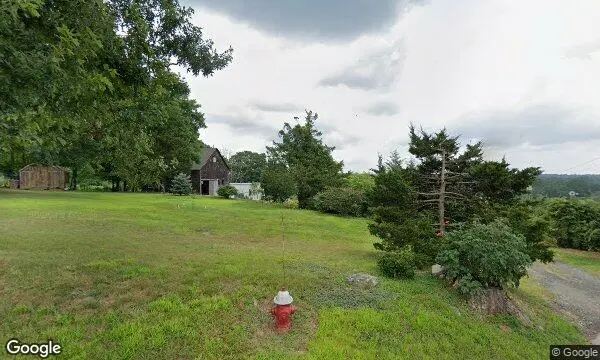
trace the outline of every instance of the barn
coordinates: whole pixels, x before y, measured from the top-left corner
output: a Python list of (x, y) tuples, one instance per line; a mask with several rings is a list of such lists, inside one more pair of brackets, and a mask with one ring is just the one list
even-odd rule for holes
[(61, 166), (50, 166), (35, 164), (31, 164), (26, 166), (19, 171), (19, 187), (22, 189), (64, 189), (68, 187), (69, 181), (69, 169)]
[(225, 159), (217, 148), (209, 147), (204, 147), (200, 164), (193, 164), (191, 168), (191, 174), (192, 186), (194, 191), (203, 195), (216, 195), (219, 187), (225, 185), (229, 184), (230, 169)]

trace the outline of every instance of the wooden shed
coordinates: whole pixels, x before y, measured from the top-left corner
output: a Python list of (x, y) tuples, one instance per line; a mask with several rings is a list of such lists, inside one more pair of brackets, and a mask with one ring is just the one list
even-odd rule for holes
[(68, 187), (69, 181), (69, 169), (61, 166), (50, 166), (34, 164), (30, 164), (21, 169), (19, 173), (19, 187), (22, 189), (64, 189)]

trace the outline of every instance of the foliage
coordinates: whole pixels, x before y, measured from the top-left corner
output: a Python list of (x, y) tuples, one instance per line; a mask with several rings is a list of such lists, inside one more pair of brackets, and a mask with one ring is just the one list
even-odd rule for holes
[(541, 174), (538, 178), (533, 187), (533, 193), (549, 197), (567, 197), (571, 191), (575, 192), (577, 197), (589, 197), (600, 196), (600, 175), (577, 175), (555, 174)]
[(273, 162), (284, 165), (289, 171), (293, 179), (300, 208), (310, 208), (312, 199), (317, 193), (330, 186), (338, 186), (341, 181), (342, 162), (338, 162), (333, 158), (331, 153), (336, 148), (325, 145), (321, 139), (322, 133), (316, 129), (315, 125), (318, 115), (311, 111), (307, 111), (304, 125), (298, 124), (292, 127), (288, 122), (284, 123), (283, 129), (278, 132), (282, 142), (273, 141), (273, 147), (267, 147), (269, 159)]
[(486, 223), (492, 222), (497, 219), (503, 219), (506, 224), (511, 228), (514, 233), (524, 236), (527, 244), (527, 250), (526, 252), (533, 261), (539, 260), (545, 263), (549, 262), (553, 260), (553, 253), (550, 247), (550, 228), (551, 224), (546, 213), (547, 204), (543, 199), (533, 198), (521, 198), (509, 204), (493, 204), (489, 205), (484, 215), (479, 218)]
[(221, 197), (227, 199), (229, 199), (233, 196), (237, 196), (238, 192), (236, 188), (230, 185), (224, 185), (226, 186), (222, 186), (217, 190), (217, 194)]
[(552, 234), (555, 238), (559, 247), (570, 248), (585, 250), (591, 250), (589, 240), (591, 235), (591, 231), (598, 228), (598, 224), (600, 224), (600, 203), (590, 200), (557, 199), (550, 202), (549, 213), (552, 225)]
[(314, 197), (313, 204), (313, 209), (326, 213), (330, 213), (348, 216), (354, 216), (356, 217), (365, 215), (367, 210), (367, 206), (365, 194), (362, 192), (353, 188), (347, 187), (332, 187), (320, 192)]
[(71, 187), (75, 189), (81, 169), (93, 169), (94, 175), (132, 190), (139, 190), (145, 185), (168, 185), (176, 173), (189, 170), (189, 164), (197, 158), (201, 147), (197, 134), (199, 129), (205, 127), (204, 118), (197, 103), (189, 98), (189, 89), (183, 78), (169, 68), (178, 65), (195, 75), (209, 76), (226, 66), (231, 60), (231, 49), (217, 54), (211, 40), (202, 38), (202, 29), (191, 22), (192, 10), (179, 5), (177, 0), (144, 0), (75, 1), (8, 0), (0, 3), (0, 85), (0, 170), (14, 177), (19, 168), (28, 163), (59, 164), (72, 168)]
[(284, 165), (271, 162), (270, 161), (262, 174), (261, 179), (261, 185), (264, 190), (264, 194), (267, 199), (273, 200), (279, 202), (283, 202), (294, 195), (296, 193), (296, 189), (293, 177), (291, 173)]
[(183, 173), (178, 173), (174, 178), (170, 189), (171, 193), (181, 195), (189, 195), (192, 191), (192, 184), (191, 179), (189, 174)]
[(404, 249), (397, 251), (386, 251), (379, 254), (377, 261), (378, 269), (386, 276), (393, 278), (407, 278), (409, 279), (414, 278), (416, 268), (415, 259), (415, 254), (409, 250)]
[(600, 223), (595, 223), (594, 226), (589, 229), (587, 234), (586, 235), (586, 246), (587, 250), (592, 251), (600, 251)]
[(344, 185), (367, 194), (373, 190), (375, 186), (375, 181), (374, 176), (368, 173), (351, 173), (344, 178)]
[(524, 237), (513, 233), (509, 227), (501, 222), (497, 221), (489, 224), (475, 224), (471, 227), (452, 231), (446, 235), (444, 249), (437, 255), (437, 262), (444, 267), (446, 276), (453, 281), (457, 281), (461, 292), (471, 295), (476, 295), (486, 288), (499, 288), (503, 289), (509, 286), (518, 287), (521, 278), (527, 274), (527, 267), (533, 262), (527, 254), (527, 245)]
[(463, 147), (458, 141), (458, 136), (452, 137), (443, 129), (434, 133), (428, 133), (423, 130), (417, 131), (411, 124), (409, 151), (416, 159), (416, 163), (409, 164), (406, 169), (409, 179), (419, 194), (419, 210), (431, 213), (439, 217), (439, 204), (434, 201), (440, 197), (440, 174), (442, 162), (442, 154), (445, 154), (445, 186), (444, 219), (453, 222), (471, 222), (492, 203), (502, 203), (507, 204), (516, 200), (519, 195), (526, 193), (528, 187), (532, 185), (541, 172), (539, 168), (510, 169), (508, 164), (504, 159), (500, 162), (483, 160), (482, 143), (468, 144)]
[(409, 247), (422, 259), (427, 257), (431, 263), (436, 255), (440, 242), (435, 236), (432, 219), (425, 214), (417, 212), (415, 203), (416, 193), (406, 180), (403, 171), (396, 169), (383, 169), (375, 178), (375, 187), (371, 196), (372, 210), (372, 221), (369, 225), (370, 234), (379, 237), (380, 242), (374, 244), (375, 248), (386, 251), (394, 251)]
[(299, 207), (298, 200), (294, 198), (287, 198), (283, 203), (284, 207), (292, 209), (298, 209)]
[(231, 171), (231, 182), (236, 183), (245, 183), (260, 182), (262, 173), (267, 166), (266, 155), (262, 153), (257, 153), (249, 151), (242, 151), (231, 156), (228, 161)]
[(500, 203), (505, 204), (513, 202), (517, 197), (526, 193), (528, 188), (533, 184), (541, 173), (540, 169), (536, 167), (531, 167), (520, 170), (516, 169), (510, 169), (508, 164), (504, 158), (501, 162), (492, 161), (488, 161), (477, 164), (468, 169), (470, 177), (474, 183), (472, 190), (475, 196), (483, 198), (489, 202)]
[(11, 180), (3, 175), (4, 174), (0, 174), (0, 188), (10, 188), (11, 186)]
[(110, 191), (112, 190), (112, 186), (110, 182), (106, 181), (87, 181), (85, 182), (81, 182), (78, 187), (79, 190), (87, 192), (105, 192)]
[(259, 182), (253, 182), (250, 187), (249, 192), (249, 196), (261, 196), (264, 194), (264, 190)]

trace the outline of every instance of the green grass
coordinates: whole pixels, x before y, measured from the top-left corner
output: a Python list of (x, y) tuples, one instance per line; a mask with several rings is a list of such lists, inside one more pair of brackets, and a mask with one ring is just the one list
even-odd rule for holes
[[(423, 274), (410, 282), (384, 279), (375, 290), (357, 290), (345, 286), (344, 276), (361, 271), (376, 274), (375, 253), (364, 219), (348, 219), (252, 202), (169, 195), (0, 191), (0, 343), (14, 337), (31, 342), (52, 339), (62, 344), (64, 359), (280, 359), (297, 358), (320, 359), (481, 359), (547, 359), (549, 345), (587, 342), (575, 326), (552, 314), (543, 296), (531, 284), (512, 293), (535, 324), (527, 328), (510, 316), (484, 320), (468, 312), (463, 300), (441, 282)], [(284, 284), (292, 291), (298, 309), (291, 334), (275, 335), (268, 311), (275, 293)], [(285, 215), (286, 279), (282, 279), (282, 249), (280, 215)]]
[(579, 268), (591, 274), (596, 276), (600, 276), (600, 252), (594, 252), (584, 251), (572, 249), (561, 249), (557, 248), (552, 250), (556, 251), (555, 252), (555, 258), (556, 260)]

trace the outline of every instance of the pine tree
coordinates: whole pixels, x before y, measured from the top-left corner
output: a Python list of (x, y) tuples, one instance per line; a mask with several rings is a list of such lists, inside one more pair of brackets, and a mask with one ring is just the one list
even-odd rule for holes
[(192, 191), (192, 185), (191, 181), (190, 176), (184, 173), (179, 173), (173, 178), (171, 189), (171, 193), (181, 195), (189, 195)]

